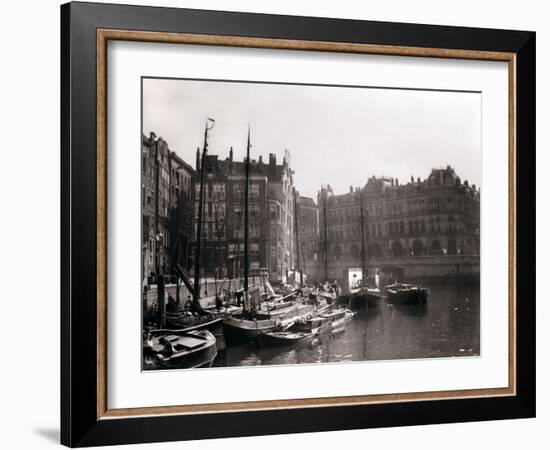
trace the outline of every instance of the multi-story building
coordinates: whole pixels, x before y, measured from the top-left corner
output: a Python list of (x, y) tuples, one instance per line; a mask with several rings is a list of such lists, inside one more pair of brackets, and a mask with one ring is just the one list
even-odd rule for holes
[(317, 278), (317, 271), (319, 244), (319, 231), (318, 208), (313, 199), (308, 197), (300, 196), (296, 196), (296, 223), (298, 231), (297, 247), (297, 267), (302, 270), (309, 280)]
[(168, 244), (167, 251), (170, 256), (170, 266), (171, 272), (177, 263), (182, 267), (186, 267), (189, 263), (192, 232), (193, 190), (193, 182), (195, 174), (193, 167), (179, 157), (176, 153), (172, 151), (169, 158), (170, 182), (170, 199), (169, 204), (168, 227), (169, 236), (167, 242)]
[[(293, 226), (294, 215), (293, 182), (287, 154), (281, 165), (277, 164), (275, 154), (269, 154), (269, 164), (264, 163), (261, 155), (257, 161), (251, 159), (250, 168), (249, 201), (249, 242), (250, 270), (252, 274), (268, 272), (269, 279), (285, 281), (295, 262)], [(240, 276), (244, 267), (244, 205), (245, 165), (243, 161), (234, 161), (232, 148), (228, 157), (222, 160), (216, 155), (207, 155), (205, 170), (205, 198), (203, 220), (204, 258), (201, 264), (207, 274), (214, 274), (217, 266), (223, 270), (223, 274), (231, 278)], [(198, 216), (200, 180), (200, 172), (198, 169), (195, 181), (194, 207), (195, 227)], [(196, 165), (200, 167), (200, 154), (198, 149)]]
[(168, 237), (168, 215), (170, 203), (170, 151), (166, 142), (162, 138), (158, 138), (154, 133), (150, 133), (149, 137), (142, 136), (142, 239), (143, 279), (151, 278), (158, 273), (166, 274), (169, 269)]
[(151, 132), (149, 136), (142, 135), (142, 242), (143, 278), (154, 283), (154, 275), (158, 273), (165, 274), (171, 274), (177, 253), (186, 253), (191, 229), (189, 216), (192, 186), (192, 180), (194, 176), (194, 169), (170, 150), (167, 141)]
[(339, 278), (343, 269), (361, 266), (361, 224), (360, 213), (361, 197), (364, 210), (365, 257), (370, 268), (397, 268), (404, 274), (433, 276), (454, 272), (474, 273), (479, 271), (480, 225), (480, 193), (476, 186), (461, 180), (451, 167), (433, 169), (426, 180), (412, 178), (407, 184), (399, 184), (398, 179), (371, 177), (362, 189), (350, 187), (349, 194), (335, 195), (329, 186), (322, 188), (318, 196), (320, 224), (320, 249), (328, 278)]

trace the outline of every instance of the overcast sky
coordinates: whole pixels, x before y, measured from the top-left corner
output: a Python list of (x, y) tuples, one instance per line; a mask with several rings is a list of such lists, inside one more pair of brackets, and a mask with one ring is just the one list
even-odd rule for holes
[(336, 194), (347, 192), (350, 185), (362, 186), (371, 175), (396, 177), (403, 184), (412, 176), (426, 178), (432, 168), (451, 165), (462, 179), (480, 185), (481, 173), (481, 93), (417, 91), (386, 89), (244, 83), (183, 80), (143, 79), (143, 131), (146, 135), (153, 131), (167, 141), (172, 151), (194, 166), (196, 148), (202, 146), (206, 117), (215, 119), (215, 126), (209, 135), (209, 153), (225, 158), (233, 145), (235, 160), (245, 157), (248, 122), (251, 127), (251, 159), (257, 159), (260, 154), (267, 163), (269, 153), (276, 153), (278, 163), (282, 162), (285, 148), (290, 151), (295, 184), (300, 193), (315, 198), (322, 183), (331, 185)]

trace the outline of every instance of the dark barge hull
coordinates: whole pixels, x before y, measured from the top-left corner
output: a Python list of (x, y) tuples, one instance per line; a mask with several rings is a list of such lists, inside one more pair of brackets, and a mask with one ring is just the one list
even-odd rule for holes
[(376, 306), (380, 298), (380, 295), (369, 293), (358, 293), (356, 294), (351, 294), (349, 297), (349, 306), (353, 308), (359, 308), (371, 306)]
[[(271, 331), (275, 328), (275, 322), (271, 326), (261, 327), (252, 327), (247, 323), (239, 324), (237, 320), (232, 321), (223, 321), (223, 332), (227, 344), (236, 344), (251, 341), (255, 339), (263, 333)], [(246, 322), (253, 322), (251, 321), (243, 321)]]
[(390, 303), (403, 304), (421, 304), (427, 302), (428, 295), (426, 291), (422, 289), (409, 291), (393, 293), (389, 292), (387, 294), (387, 298)]

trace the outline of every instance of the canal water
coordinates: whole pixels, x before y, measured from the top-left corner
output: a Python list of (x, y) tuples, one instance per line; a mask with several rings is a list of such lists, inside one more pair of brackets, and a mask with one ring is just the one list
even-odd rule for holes
[(480, 298), (479, 280), (457, 280), (438, 280), (421, 284), (430, 289), (430, 295), (427, 303), (420, 305), (393, 305), (383, 298), (377, 306), (357, 310), (356, 316), (346, 324), (344, 331), (336, 334), (325, 334), (309, 342), (283, 347), (266, 347), (254, 342), (230, 347), (219, 353), (214, 362), (212, 367), (263, 365), (281, 365), (311, 363), (422, 358), (475, 356), (480, 354)]

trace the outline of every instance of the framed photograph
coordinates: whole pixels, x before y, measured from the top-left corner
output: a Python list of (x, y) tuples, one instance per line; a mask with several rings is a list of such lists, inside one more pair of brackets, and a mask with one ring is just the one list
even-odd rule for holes
[(62, 340), (61, 441), (70, 447), (535, 417), (535, 32), (530, 32), (71, 2), (61, 7)]

